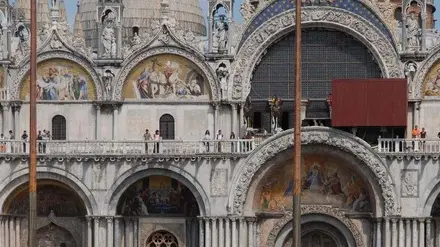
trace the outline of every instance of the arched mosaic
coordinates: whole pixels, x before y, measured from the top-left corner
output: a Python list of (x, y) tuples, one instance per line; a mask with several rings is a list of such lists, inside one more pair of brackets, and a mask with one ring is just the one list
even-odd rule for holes
[[(328, 155), (310, 154), (304, 154), (302, 158), (302, 177), (301, 200), (301, 204), (320, 205), (331, 205), (334, 207), (343, 209), (349, 212), (372, 212), (371, 202), (367, 186), (361, 177), (351, 169), (342, 161)], [(254, 210), (258, 212), (282, 212), (293, 207), (293, 183), (291, 174), (292, 166), (292, 159), (288, 160), (275, 166), (268, 172), (264, 176), (257, 187), (254, 197)]]
[(422, 93), (423, 97), (428, 96), (434, 96), (439, 97), (440, 95), (440, 59), (439, 61), (435, 62), (429, 70), (426, 75), (423, 81), (422, 88)]
[[(70, 60), (58, 58), (55, 58), (43, 61), (38, 64), (37, 75), (37, 100), (51, 100), (56, 101), (75, 100), (94, 100), (97, 98), (95, 85), (91, 76), (82, 66)], [(21, 100), (29, 100), (29, 94), (30, 76), (28, 72), (21, 84), (20, 89), (20, 95), (19, 96)]]
[(209, 100), (211, 95), (209, 83), (201, 70), (193, 63), (187, 59), (181, 56), (170, 54), (163, 54), (147, 58), (136, 66), (129, 74), (125, 82), (123, 90), (123, 99), (200, 99)]
[(162, 176), (150, 176), (137, 181), (133, 184), (124, 192), (119, 201), (117, 208), (118, 215), (131, 216), (166, 215), (173, 216), (187, 216), (192, 217), (200, 215), (198, 204), (194, 196), (187, 187), (177, 180), (170, 177)]
[[(37, 201), (38, 199), (37, 215), (43, 217), (47, 216), (53, 212), (58, 217), (78, 217), (86, 215), (86, 209), (83, 202), (76, 192), (67, 186), (59, 182), (51, 180), (39, 180), (37, 190)], [(28, 184), (24, 184), (15, 189), (15, 190), (6, 200), (3, 209), (4, 213), (20, 215), (28, 215), (29, 203)]]

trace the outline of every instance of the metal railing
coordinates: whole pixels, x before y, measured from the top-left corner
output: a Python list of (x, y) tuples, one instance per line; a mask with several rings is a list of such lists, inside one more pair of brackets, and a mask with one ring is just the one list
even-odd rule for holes
[[(38, 141), (37, 146), (37, 153), (41, 155), (130, 155), (174, 155), (179, 156), (184, 155), (207, 154), (246, 154), (251, 152), (255, 147), (255, 143), (254, 139), (235, 139), (233, 140), (206, 140), (194, 141), (172, 140), (148, 141), (134, 141), (128, 140), (120, 141), (86, 140), (66, 140), (60, 141), (56, 140), (42, 141)], [(20, 154), (24, 155), (29, 153), (29, 146), (28, 142), (16, 140), (0, 140), (0, 153), (11, 154)]]
[(440, 154), (440, 139), (431, 139), (417, 138), (409, 139), (397, 138), (391, 139), (379, 138), (378, 141), (377, 151), (380, 153), (393, 153), (400, 154), (423, 153), (434, 154), (436, 153)]

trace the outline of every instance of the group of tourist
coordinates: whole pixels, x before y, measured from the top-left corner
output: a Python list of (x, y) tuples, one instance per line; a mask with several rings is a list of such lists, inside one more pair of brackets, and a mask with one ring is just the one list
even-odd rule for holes
[[(27, 151), (27, 144), (29, 136), (27, 132), (28, 131), (23, 131), (22, 135), (21, 136), (21, 145), (19, 141), (15, 142), (15, 136), (14, 131), (10, 130), (7, 137), (2, 133), (3, 134), (0, 134), (0, 147), (0, 152), (17, 153), (26, 153)], [(37, 141), (39, 142), (38, 145), (38, 152), (41, 153), (45, 153), (46, 151), (46, 143), (43, 142), (51, 139), (51, 135), (50, 131), (44, 129), (42, 133), (42, 131), (38, 131)]]

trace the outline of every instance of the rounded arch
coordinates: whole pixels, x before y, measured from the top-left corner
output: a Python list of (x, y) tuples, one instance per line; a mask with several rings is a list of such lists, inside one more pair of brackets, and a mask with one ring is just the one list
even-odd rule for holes
[(122, 68), (118, 74), (115, 79), (116, 83), (113, 98), (120, 101), (123, 97), (123, 90), (125, 83), (129, 76), (136, 67), (144, 61), (155, 56), (166, 55), (173, 55), (181, 57), (187, 60), (195, 65), (202, 73), (205, 77), (209, 86), (211, 101), (215, 101), (219, 100), (219, 84), (216, 75), (212, 68), (208, 66), (205, 62), (205, 58), (197, 52), (191, 52), (177, 47), (173, 47), (158, 47), (139, 51), (134, 53), (122, 64)]
[(66, 118), (62, 115), (58, 114), (51, 118), (51, 123), (52, 139), (55, 140), (66, 140), (67, 138), (66, 134), (67, 130), (67, 125)]
[[(363, 140), (345, 132), (326, 127), (306, 127), (302, 129), (302, 145), (312, 145), (319, 144), (336, 148), (343, 152), (351, 154), (359, 160), (362, 166), (369, 170), (375, 178), (367, 178), (368, 182), (375, 192), (376, 196), (376, 205), (380, 203), (384, 207), (376, 206), (375, 212), (376, 216), (389, 215), (395, 215), (399, 214), (397, 196), (394, 186), (394, 182), (386, 165), (379, 155)], [(240, 162), (232, 180), (232, 185), (229, 194), (229, 206), (233, 211), (233, 213), (239, 215), (244, 214), (244, 206), (248, 195), (249, 189), (254, 177), (264, 164), (279, 153), (293, 146), (293, 130), (289, 129), (269, 138), (262, 143), (245, 159)]]
[[(95, 88), (96, 100), (100, 100), (103, 99), (102, 92), (101, 84), (101, 80), (99, 74), (95, 71), (93, 63), (89, 60), (80, 56), (64, 51), (51, 51), (49, 52), (45, 52), (38, 55), (37, 60), (37, 64), (44, 62), (54, 59), (59, 59), (69, 61), (76, 64), (83, 69), (90, 77), (92, 81), (94, 88)], [(11, 92), (11, 96), (13, 100), (20, 100), (20, 91), (22, 84), (26, 78), (30, 70), (30, 66), (29, 59), (26, 59), (22, 64), (21, 68), (16, 76), (14, 81), (10, 88)]]
[(147, 238), (145, 245), (147, 247), (161, 247), (165, 245), (171, 247), (178, 247), (181, 240), (176, 237), (176, 235), (167, 230), (158, 230), (154, 232)]
[[(37, 179), (44, 179), (57, 181), (62, 183), (68, 186), (77, 193), (82, 200), (85, 206), (88, 215), (92, 215), (98, 212), (98, 206), (94, 197), (92, 193), (83, 182), (73, 175), (69, 173), (64, 170), (57, 168), (50, 167), (46, 167), (39, 166), (37, 169)], [(28, 174), (28, 169), (24, 168), (17, 171), (13, 173), (5, 180), (0, 183), (0, 187), (3, 188), (0, 192), (0, 204), (2, 208), (6, 201), (8, 197), (17, 187), (22, 185), (29, 181)]]
[(424, 191), (420, 196), (420, 198), (418, 201), (418, 214), (422, 217), (429, 217), (431, 214), (432, 209), (437, 198), (440, 194), (440, 178), (436, 177), (429, 181), (427, 188)]
[[(418, 66), (419, 68), (414, 76), (414, 80), (413, 85), (415, 86), (414, 93), (414, 98), (418, 99), (422, 99), (424, 97), (423, 92), (423, 88), (426, 78), (433, 68), (434, 70), (436, 65), (440, 63), (440, 44), (439, 44), (432, 48), (430, 54), (424, 62)], [(433, 97), (437, 98), (440, 96), (427, 96), (429, 97)]]
[(202, 186), (197, 180), (196, 178), (179, 167), (173, 166), (171, 165), (166, 168), (153, 168), (146, 165), (135, 167), (125, 172), (116, 180), (108, 191), (104, 201), (107, 206), (106, 214), (115, 215), (117, 210), (117, 206), (122, 195), (132, 184), (143, 178), (151, 176), (166, 176), (177, 180), (189, 189), (194, 196), (198, 204), (201, 216), (209, 215), (210, 211), (210, 201), (205, 191)]
[[(399, 57), (393, 42), (388, 38), (373, 25), (364, 19), (348, 11), (336, 8), (320, 6), (318, 7), (306, 7), (303, 12), (302, 19), (304, 28), (311, 27), (319, 27), (337, 30), (344, 32), (354, 37), (366, 46), (376, 59), (384, 77), (389, 78), (403, 78), (403, 69), (399, 61)], [(288, 10), (273, 17), (249, 36), (240, 48), (236, 57), (236, 63), (231, 74), (230, 86), (233, 99), (244, 101), (250, 91), (252, 74), (254, 69), (268, 47), (278, 40), (294, 30), (295, 10)]]
[(175, 126), (175, 118), (170, 114), (166, 113), (161, 116), (159, 120), (159, 126), (160, 136), (165, 140), (174, 140), (176, 135)]
[[(349, 247), (361, 247), (365, 246), (360, 231), (353, 222), (345, 217), (343, 212), (328, 206), (301, 206), (301, 224), (303, 225), (315, 222), (323, 222), (333, 227), (341, 233), (347, 242)], [(283, 242), (287, 240), (289, 234), (292, 230), (292, 212), (290, 211), (279, 220), (275, 224), (268, 236), (266, 243), (267, 247), (282, 247)]]

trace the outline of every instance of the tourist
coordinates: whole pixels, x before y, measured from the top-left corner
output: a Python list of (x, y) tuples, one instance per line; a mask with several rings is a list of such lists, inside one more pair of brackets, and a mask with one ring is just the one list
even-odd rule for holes
[(208, 140), (211, 140), (210, 131), (208, 130), (205, 131), (205, 135), (203, 139), (203, 140), (207, 140), (204, 142), (203, 142), (206, 148), (206, 152), (209, 152), (210, 150), (210, 141)]
[(233, 132), (232, 131), (230, 135), (231, 145), (231, 153), (234, 153), (235, 151), (234, 146), (235, 142), (234, 144), (234, 139), (236, 139), (235, 133)]
[(9, 133), (9, 148), (8, 148), (11, 153), (15, 152), (14, 151), (14, 144), (13, 142), (15, 138), (15, 136), (12, 130), (10, 130)]
[(148, 129), (146, 129), (144, 134), (143, 136), (145, 143), (145, 153), (148, 154), (148, 141), (151, 141), (153, 139)]
[[(420, 130), (416, 124), (414, 128), (412, 131), (412, 138), (420, 138)], [(418, 143), (414, 141), (412, 141), (412, 147), (414, 151), (418, 151)]]
[(223, 138), (223, 136), (221, 130), (218, 130), (217, 137), (216, 135), (216, 140), (219, 140), (218, 144), (217, 142), (218, 148), (218, 152), (222, 152), (221, 141)]
[[(422, 129), (420, 133), (420, 137), (421, 139), (425, 139), (427, 134), (427, 133), (424, 127), (422, 127)], [(423, 140), (419, 143), (421, 143), (421, 147), (424, 152), (425, 149), (425, 145), (426, 141), (424, 140)]]
[(27, 135), (26, 131), (23, 131), (23, 133), (21, 137), (21, 139), (23, 142), (23, 153), (26, 153), (26, 145), (28, 137), (28, 133)]
[(42, 134), (40, 129), (38, 132), (37, 138), (38, 144), (38, 153), (42, 153), (42, 145), (41, 141), (43, 140)]
[[(1, 141), (0, 144), (0, 152), (2, 152), (2, 153), (6, 151), (6, 143), (3, 141)], [(3, 132), (0, 136), (0, 140), (5, 140), (5, 138), (3, 134)]]
[(159, 130), (156, 130), (154, 135), (153, 138), (155, 142), (154, 144), (154, 148), (153, 153), (159, 153), (159, 145), (160, 137)]

